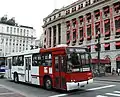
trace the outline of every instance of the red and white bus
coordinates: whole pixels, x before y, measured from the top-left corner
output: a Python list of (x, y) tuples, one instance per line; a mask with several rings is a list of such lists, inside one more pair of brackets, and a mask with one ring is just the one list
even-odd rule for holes
[(6, 77), (9, 79), (14, 80), (14, 82), (22, 82), (29, 83), (41, 86), (43, 86), (47, 89), (56, 88), (56, 89), (67, 90), (67, 91), (71, 90), (78, 89), (88, 84), (93, 82), (92, 73), (90, 65), (91, 65), (90, 60), (91, 57), (90, 54), (86, 48), (74, 47), (68, 47), (62, 46), (64, 47), (57, 47), (44, 49), (44, 48), (39, 49), (35, 49), (19, 53), (12, 54), (7, 56), (7, 61)]

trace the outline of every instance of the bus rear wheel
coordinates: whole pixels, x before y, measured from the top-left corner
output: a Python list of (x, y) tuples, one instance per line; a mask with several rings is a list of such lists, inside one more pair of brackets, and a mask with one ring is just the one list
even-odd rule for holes
[(45, 78), (44, 83), (44, 87), (48, 90), (52, 89), (52, 80), (49, 78)]

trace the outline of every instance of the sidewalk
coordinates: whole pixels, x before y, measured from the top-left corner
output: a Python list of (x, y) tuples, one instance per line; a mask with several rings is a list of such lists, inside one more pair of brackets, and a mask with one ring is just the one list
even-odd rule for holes
[(107, 76), (99, 77), (95, 77), (94, 80), (99, 81), (103, 81), (116, 82), (120, 82), (120, 74), (119, 76), (117, 75), (105, 75)]
[(2, 85), (0, 85), (0, 97), (27, 97), (15, 91), (13, 91), (13, 90), (6, 87)]

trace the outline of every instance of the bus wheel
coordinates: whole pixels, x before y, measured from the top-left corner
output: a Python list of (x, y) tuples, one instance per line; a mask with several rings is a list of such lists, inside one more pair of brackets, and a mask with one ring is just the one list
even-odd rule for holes
[(14, 82), (17, 83), (18, 83), (19, 79), (18, 81), (18, 74), (16, 72), (14, 75)]
[(45, 78), (45, 80), (44, 85), (47, 90), (53, 89), (52, 88), (52, 80), (49, 78)]

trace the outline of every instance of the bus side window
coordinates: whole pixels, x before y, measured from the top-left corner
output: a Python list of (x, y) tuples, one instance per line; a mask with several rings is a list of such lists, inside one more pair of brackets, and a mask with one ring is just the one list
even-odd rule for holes
[(66, 72), (66, 64), (67, 66), (66, 62), (67, 58), (66, 60), (66, 56), (62, 56), (64, 57), (61, 57), (61, 71)]
[(32, 64), (33, 66), (37, 66), (41, 65), (41, 58), (40, 54), (33, 54), (32, 60)]
[(52, 64), (52, 55), (49, 53), (45, 53), (47, 54), (41, 55), (41, 62), (43, 66), (51, 66)]
[(23, 56), (18, 56), (18, 66), (23, 66), (24, 65), (24, 61)]
[(13, 59), (13, 63), (12, 64), (13, 66), (17, 66), (17, 56), (14, 56)]
[(59, 57), (57, 55), (55, 58), (55, 71), (59, 71), (59, 62), (58, 64), (59, 60), (58, 62)]

